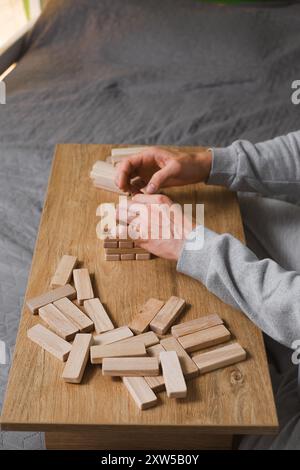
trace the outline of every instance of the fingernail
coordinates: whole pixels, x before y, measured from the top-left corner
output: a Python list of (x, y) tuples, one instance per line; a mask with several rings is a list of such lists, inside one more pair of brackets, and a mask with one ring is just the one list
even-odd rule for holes
[(152, 194), (156, 192), (156, 187), (153, 183), (149, 183), (147, 187), (147, 193), (148, 193)]

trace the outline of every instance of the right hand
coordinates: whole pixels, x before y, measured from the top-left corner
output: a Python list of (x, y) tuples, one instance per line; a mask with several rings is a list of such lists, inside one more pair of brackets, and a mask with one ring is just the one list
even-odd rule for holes
[(148, 147), (141, 153), (130, 156), (117, 165), (117, 170), (116, 183), (119, 188), (124, 191), (136, 192), (136, 188), (132, 187), (130, 183), (131, 179), (138, 176), (142, 179), (145, 185), (145, 192), (148, 194), (153, 194), (158, 192), (160, 188), (175, 186), (180, 186), (193, 183), (204, 182), (208, 179), (211, 168), (212, 160), (212, 155), (210, 150), (203, 150), (193, 153), (188, 153), (174, 150), (170, 151), (159, 147)]

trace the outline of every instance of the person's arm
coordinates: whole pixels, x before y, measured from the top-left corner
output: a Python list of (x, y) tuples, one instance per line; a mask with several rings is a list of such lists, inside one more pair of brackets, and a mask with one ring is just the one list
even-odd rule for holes
[(282, 195), (291, 196), (295, 199), (300, 199), (300, 130), (262, 143), (254, 144), (244, 140), (238, 140), (228, 147), (224, 148), (212, 148), (213, 158), (208, 184), (226, 186), (232, 190), (237, 191), (255, 192), (264, 195)]
[(290, 348), (293, 341), (300, 338), (300, 273), (284, 270), (275, 262), (269, 259), (260, 260), (245, 246), (231, 235), (227, 234), (217, 234), (205, 228), (205, 239), (203, 249), (196, 251), (188, 251), (186, 242), (180, 255), (177, 266), (178, 271), (196, 279), (203, 283), (209, 290), (226, 303), (242, 311), (259, 327), (270, 336)]

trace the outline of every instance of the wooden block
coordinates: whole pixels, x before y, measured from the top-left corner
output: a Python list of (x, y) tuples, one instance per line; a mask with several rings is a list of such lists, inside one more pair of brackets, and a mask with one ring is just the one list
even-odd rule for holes
[(193, 356), (193, 360), (201, 373), (209, 372), (217, 369), (231, 365), (246, 359), (246, 351), (236, 342), (210, 351), (194, 355)]
[[(145, 379), (147, 383), (153, 391), (158, 392), (165, 390), (165, 384), (164, 379), (162, 373), (158, 376), (150, 377), (146, 376)], [(157, 344), (147, 348), (147, 352), (150, 357), (155, 357), (159, 359), (160, 352), (166, 351), (165, 350), (161, 344)]]
[(121, 254), (120, 257), (121, 260), (135, 260), (135, 256), (137, 255), (134, 254)]
[(94, 296), (92, 286), (88, 269), (84, 268), (80, 269), (77, 269), (73, 270), (73, 276), (74, 280), (75, 288), (77, 292), (77, 298), (80, 305), (82, 305), (83, 301), (85, 300), (92, 299)]
[(151, 259), (151, 254), (149, 253), (145, 253), (143, 254), (136, 254), (136, 260), (147, 260)]
[(167, 394), (169, 398), (181, 398), (186, 397), (187, 393), (187, 389), (184, 377), (178, 356), (175, 351), (166, 351), (160, 353), (160, 360), (162, 368)]
[(173, 337), (167, 337), (169, 338), (162, 339), (160, 344), (161, 344), (163, 348), (167, 351), (174, 351), (177, 353), (183, 373), (186, 379), (197, 377), (199, 375), (199, 371), (195, 364), (191, 358), (176, 339)]
[(100, 298), (96, 298), (84, 301), (84, 308), (86, 312), (93, 322), (95, 326), (95, 330), (97, 334), (103, 333), (114, 329), (114, 326), (104, 308), (99, 299)]
[(223, 320), (216, 314), (212, 314), (206, 316), (200, 317), (187, 322), (182, 323), (172, 326), (171, 331), (172, 335), (178, 338), (179, 337), (215, 326), (223, 324)]
[(132, 248), (134, 247), (134, 245), (133, 241), (126, 241), (128, 240), (121, 241), (120, 239), (118, 246), (123, 249)]
[(64, 339), (68, 341), (72, 340), (79, 331), (78, 327), (61, 313), (53, 304), (49, 304), (39, 309), (39, 315), (42, 319), (49, 327), (52, 330), (58, 335)]
[(79, 331), (83, 333), (93, 331), (94, 327), (94, 324), (89, 317), (82, 312), (75, 304), (65, 297), (53, 303), (55, 307), (56, 307), (73, 323), (79, 328)]
[(117, 156), (127, 156), (136, 154), (141, 152), (147, 149), (147, 146), (141, 146), (139, 147), (128, 147), (116, 148), (112, 148), (111, 153), (111, 155), (112, 157)]
[(107, 163), (112, 164), (112, 162), (111, 155), (105, 158), (107, 159), (105, 160)]
[(94, 344), (99, 345), (111, 344), (125, 339), (128, 338), (133, 337), (133, 333), (132, 332), (127, 326), (123, 326), (99, 335), (95, 335), (94, 338)]
[(104, 345), (97, 345), (91, 346), (90, 350), (91, 356), (91, 364), (101, 364), (103, 359), (103, 358), (114, 357), (133, 357), (146, 356), (146, 348), (142, 342), (138, 343), (138, 342), (123, 344), (120, 342), (115, 342), (115, 343)]
[(150, 298), (140, 309), (138, 313), (132, 320), (129, 325), (130, 329), (136, 334), (144, 333), (149, 327), (150, 323), (159, 311), (163, 306), (164, 302), (160, 300), (154, 298)]
[(156, 396), (149, 386), (146, 381), (143, 377), (123, 377), (123, 382), (133, 399), (141, 410), (144, 410), (154, 406), (157, 404), (157, 398)]
[(74, 288), (69, 284), (57, 288), (41, 295), (37, 297), (27, 300), (26, 304), (32, 313), (36, 314), (40, 308), (48, 304), (58, 300), (64, 297), (68, 297), (70, 299), (76, 298), (76, 292)]
[(155, 317), (150, 324), (150, 329), (161, 335), (165, 334), (183, 310), (186, 304), (184, 300), (176, 296), (172, 296), (165, 304)]
[(178, 338), (178, 340), (182, 347), (188, 352), (196, 351), (202, 349), (222, 343), (228, 341), (230, 338), (230, 333), (224, 325), (220, 325), (213, 327), (183, 336)]
[(114, 240), (104, 240), (103, 245), (104, 248), (117, 248), (118, 246), (118, 241)]
[(53, 276), (50, 285), (55, 288), (55, 287), (64, 286), (69, 283), (70, 280), (72, 275), (73, 270), (77, 264), (77, 260), (76, 256), (64, 255), (60, 260), (54, 275)]
[(159, 363), (157, 358), (145, 357), (138, 357), (134, 358), (104, 358), (102, 364), (102, 375), (117, 376), (133, 377), (144, 376), (155, 376), (159, 375)]
[(92, 341), (92, 334), (77, 334), (74, 340), (73, 345), (63, 372), (62, 377), (65, 382), (74, 383), (80, 383), (82, 379), (89, 355), (89, 351), (90, 345)]
[(107, 255), (118, 254), (118, 255), (125, 254), (150, 254), (145, 250), (141, 248), (135, 247), (133, 248), (107, 248), (106, 247), (105, 252)]
[(105, 254), (105, 260), (108, 261), (120, 261), (120, 255), (116, 254)]
[(138, 342), (142, 341), (146, 348), (147, 348), (154, 345), (159, 343), (159, 339), (153, 331), (150, 331), (139, 335), (133, 336), (127, 339), (121, 341), (124, 343), (127, 342)]
[(48, 329), (38, 323), (27, 331), (27, 337), (38, 345), (61, 361), (66, 361), (69, 354), (71, 350), (71, 344), (64, 340)]

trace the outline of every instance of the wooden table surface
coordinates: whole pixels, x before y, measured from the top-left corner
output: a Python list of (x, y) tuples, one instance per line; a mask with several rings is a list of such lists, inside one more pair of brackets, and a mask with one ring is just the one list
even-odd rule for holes
[[(247, 351), (248, 359), (242, 363), (204, 375), (188, 382), (188, 398), (180, 400), (167, 399), (165, 393), (160, 393), (159, 406), (145, 411), (139, 410), (120, 381), (102, 376), (100, 366), (88, 366), (81, 385), (67, 384), (60, 378), (64, 365), (26, 338), (27, 329), (41, 321), (38, 316), (33, 316), (25, 306), (23, 310), (1, 420), (3, 430), (17, 430), (68, 431), (130, 428), (134, 425), (144, 429), (148, 427), (191, 428), (210, 434), (259, 434), (276, 432), (277, 418), (263, 341), (261, 332), (240, 312), (226, 305), (205, 289), (200, 283), (177, 272), (175, 263), (158, 258), (148, 261), (104, 262), (102, 243), (96, 236), (96, 208), (100, 203), (117, 201), (117, 195), (93, 187), (89, 177), (89, 172), (94, 162), (109, 155), (111, 145), (88, 145), (66, 144), (57, 147), (30, 274), (26, 299), (48, 291), (51, 278), (62, 254), (71, 254), (77, 256), (93, 275), (95, 294), (100, 297), (116, 326), (127, 325), (139, 307), (150, 297), (165, 299), (174, 294), (183, 298), (192, 306), (181, 317), (181, 321), (212, 313), (218, 313), (229, 327), (233, 335)], [(243, 241), (244, 235), (236, 195), (222, 188), (192, 185), (187, 187), (172, 189), (166, 193), (181, 203), (205, 203), (205, 225), (219, 233), (228, 232)]]

